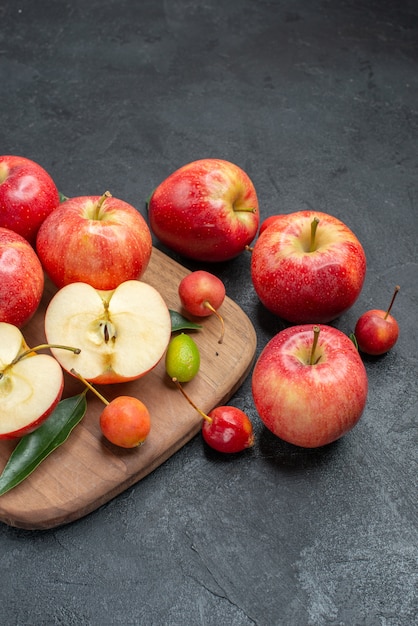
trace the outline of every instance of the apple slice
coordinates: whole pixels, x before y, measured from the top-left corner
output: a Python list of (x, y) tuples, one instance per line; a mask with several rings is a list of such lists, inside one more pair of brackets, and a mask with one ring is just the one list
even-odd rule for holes
[(164, 353), (171, 337), (171, 320), (168, 308), (159, 292), (147, 283), (136, 280), (122, 282), (116, 289), (106, 291), (98, 290), (86, 283), (73, 283), (64, 287), (54, 295), (50, 302), (45, 315), (45, 331), (48, 342), (52, 344), (65, 344), (80, 348), (81, 352), (77, 355), (61, 350), (51, 349), (54, 355), (64, 369), (69, 372), (73, 369), (80, 373), (83, 378), (97, 384), (108, 384), (134, 380), (143, 376), (157, 365)]
[(64, 383), (63, 372), (58, 362), (49, 354), (39, 354), (29, 349), (21, 332), (16, 326), (5, 322), (0, 322), (0, 439), (13, 439), (29, 433), (37, 428), (50, 414), (61, 399)]

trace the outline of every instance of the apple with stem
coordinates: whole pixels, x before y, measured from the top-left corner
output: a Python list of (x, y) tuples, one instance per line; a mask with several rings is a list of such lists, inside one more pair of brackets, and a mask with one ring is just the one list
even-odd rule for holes
[[(48, 354), (39, 354), (40, 350), (52, 347), (47, 344), (42, 344), (35, 347), (29, 348), (20, 330), (14, 325), (0, 321), (0, 439), (12, 439), (21, 437), (33, 431), (52, 413), (62, 396), (64, 384), (63, 371), (56, 359)], [(78, 349), (65, 346), (54, 346), (58, 349), (77, 352)]]
[(151, 233), (145, 220), (135, 208), (122, 200), (113, 197), (107, 192), (101, 196), (85, 196), (66, 199), (43, 223), (38, 232), (36, 243), (37, 253), (46, 272), (58, 288), (74, 282), (87, 282), (97, 289), (106, 290), (114, 289), (123, 281), (141, 278), (148, 265), (152, 251), (152, 242)]
[(48, 342), (79, 346), (82, 352), (78, 355), (52, 349), (52, 352), (63, 368), (70, 373), (73, 368), (91, 382), (102, 384), (118, 383), (140, 378), (154, 368), (163, 356), (171, 337), (171, 319), (169, 310), (161, 295), (156, 289), (144, 282), (133, 280), (123, 282), (113, 290), (98, 290), (86, 283), (72, 283), (57, 291), (48, 305), (45, 316), (45, 332)]
[(36, 162), (24, 157), (13, 155), (1, 155), (0, 160), (0, 226), (15, 231), (27, 240), (34, 246), (38, 229), (48, 215), (59, 206), (59, 193), (55, 183), (48, 172)]
[(256, 241), (251, 254), (251, 276), (254, 288), (262, 304), (273, 313), (287, 321), (296, 324), (311, 323), (327, 323), (339, 316), (351, 307), (357, 299), (362, 289), (366, 272), (366, 257), (361, 243), (352, 231), (342, 222), (333, 216), (318, 211), (300, 211), (290, 214), (279, 215), (263, 232)]
[(358, 351), (349, 337), (336, 328), (325, 325), (319, 326), (306, 325), (291, 326), (280, 332), (267, 343), (256, 362), (252, 377), (252, 392), (255, 406), (262, 421), (271, 432), (286, 442), (306, 448), (320, 447), (335, 441), (351, 430), (359, 420), (365, 407), (368, 389), (368, 382), (366, 370)]
[(123, 395), (117, 397), (110, 402), (92, 385), (79, 373), (74, 369), (70, 372), (82, 381), (105, 405), (99, 419), (101, 431), (105, 438), (116, 446), (130, 449), (142, 446), (150, 432), (151, 426), (151, 420), (149, 411), (145, 404), (136, 397)]
[(40, 262), (34, 250), (27, 240), (17, 233), (9, 229), (0, 227), (0, 321), (10, 323), (21, 328), (30, 320), (38, 308), (42, 297), (44, 286), (44, 273)]
[(392, 349), (399, 337), (399, 326), (397, 321), (391, 314), (391, 310), (400, 287), (396, 286), (389, 306), (386, 311), (375, 309), (370, 310), (361, 315), (356, 324), (354, 334), (360, 351), (366, 354), (376, 356), (382, 355)]
[(152, 231), (164, 245), (181, 255), (198, 261), (217, 262), (229, 260), (239, 255), (256, 236), (259, 223), (259, 212), (257, 195), (253, 184), (248, 175), (238, 166), (226, 160), (206, 158), (191, 162), (181, 167), (170, 175), (154, 190), (148, 203), (149, 222)]
[(206, 317), (213, 314), (218, 318), (221, 324), (221, 332), (218, 342), (222, 344), (224, 336), (224, 320), (218, 311), (225, 298), (226, 292), (224, 284), (218, 277), (211, 273), (203, 270), (197, 270), (185, 276), (180, 282), (178, 287), (178, 291), (181, 303), (185, 310), (192, 315), (198, 317)]
[(183, 387), (175, 377), (171, 379), (189, 403), (198, 413), (203, 418), (202, 427), (202, 436), (205, 442), (212, 448), (221, 453), (238, 453), (254, 445), (254, 437), (252, 424), (249, 418), (243, 411), (236, 407), (230, 406), (219, 406), (214, 408), (207, 414), (202, 411), (192, 400), (185, 391)]

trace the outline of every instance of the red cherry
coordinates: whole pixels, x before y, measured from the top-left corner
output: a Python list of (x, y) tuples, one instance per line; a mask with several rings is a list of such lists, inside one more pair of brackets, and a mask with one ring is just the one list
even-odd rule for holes
[(220, 406), (213, 409), (208, 415), (210, 420), (204, 419), (202, 426), (202, 434), (203, 438), (208, 445), (219, 452), (226, 453), (236, 453), (250, 447), (254, 444), (254, 438), (252, 424), (250, 420), (246, 414), (238, 408), (231, 406)]
[(203, 419), (202, 428), (202, 435), (205, 441), (209, 446), (218, 451), (224, 453), (234, 453), (242, 451), (254, 444), (254, 439), (252, 423), (247, 415), (238, 408), (230, 406), (219, 406), (215, 408), (207, 415), (200, 409), (196, 405), (187, 394), (176, 378), (172, 378), (172, 380), (192, 407), (200, 414)]
[(100, 416), (100, 427), (103, 434), (108, 440), (119, 447), (128, 448), (133, 448), (142, 445), (149, 434), (151, 426), (150, 415), (148, 409), (139, 399), (129, 396), (119, 396), (107, 404)]
[(354, 334), (360, 351), (369, 355), (378, 356), (387, 352), (394, 346), (398, 339), (399, 335), (399, 326), (396, 320), (390, 313), (395, 299), (400, 287), (396, 286), (390, 305), (386, 311), (374, 309), (366, 312), (361, 315), (356, 324)]
[(222, 327), (221, 336), (218, 343), (222, 343), (224, 332), (224, 321), (218, 311), (224, 300), (226, 293), (225, 287), (222, 281), (216, 276), (204, 270), (197, 270), (187, 275), (180, 281), (178, 289), (179, 296), (183, 307), (187, 311), (192, 315), (199, 317), (205, 317), (213, 314), (217, 316), (221, 323)]

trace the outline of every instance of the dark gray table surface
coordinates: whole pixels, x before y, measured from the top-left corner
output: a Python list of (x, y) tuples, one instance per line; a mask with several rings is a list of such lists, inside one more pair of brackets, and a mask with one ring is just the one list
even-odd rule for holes
[[(206, 450), (199, 435), (149, 476), (89, 516), (71, 524), (48, 531), (24, 531), (0, 524), (0, 624), (11, 625), (277, 626), (410, 626), (417, 623), (417, 395), (418, 75), (418, 4), (412, 1), (372, 0), (270, 0), (110, 0), (68, 1), (4, 0), (0, 5), (1, 152), (24, 155), (44, 165), (65, 195), (100, 194), (107, 189), (145, 213), (145, 200), (156, 185), (179, 166), (202, 157), (221, 157), (240, 165), (252, 178), (259, 196), (262, 218), (275, 213), (313, 208), (337, 215), (357, 233), (367, 253), (368, 271), (362, 295), (352, 309), (334, 323), (347, 333), (367, 308), (385, 308), (396, 283), (402, 286), (393, 312), (402, 327), (398, 345), (383, 358), (366, 360), (370, 389), (367, 407), (358, 426), (339, 442), (319, 450), (299, 450), (276, 439), (263, 428), (252, 403), (250, 376), (230, 402), (249, 412), (258, 438), (254, 449), (233, 459)], [(284, 324), (260, 306), (249, 279), (249, 255), (211, 269), (225, 281), (227, 292), (250, 317), (258, 333), (257, 353)], [(192, 270), (198, 265), (172, 255)]]

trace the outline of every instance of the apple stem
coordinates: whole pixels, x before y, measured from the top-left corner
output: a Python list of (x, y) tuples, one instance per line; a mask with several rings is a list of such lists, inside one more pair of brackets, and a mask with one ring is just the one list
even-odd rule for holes
[(315, 353), (317, 346), (320, 331), (320, 327), (318, 326), (314, 326), (313, 329), (314, 337), (311, 350), (310, 360), (310, 364), (311, 366), (315, 364), (319, 361), (320, 357), (316, 360), (315, 359)]
[(386, 320), (389, 315), (393, 305), (396, 297), (400, 289), (400, 287), (398, 284), (395, 288), (390, 304), (387, 310), (383, 319)]
[(34, 352), (37, 352), (43, 349), (54, 348), (58, 349), (62, 349), (71, 351), (75, 354), (80, 354), (81, 349), (63, 345), (57, 344), (49, 344), (41, 344), (35, 347), (28, 349), (20, 354), (12, 361), (10, 365), (14, 365), (21, 360)]
[(195, 404), (186, 393), (183, 388), (179, 381), (178, 381), (176, 377), (172, 377), (172, 381), (177, 387), (189, 403), (199, 414), (204, 419), (210, 423), (212, 423), (212, 418), (210, 417), (201, 410)]
[(85, 384), (87, 388), (91, 390), (105, 405), (109, 405), (109, 401), (79, 373), (74, 369), (73, 368), (69, 371)]
[(221, 335), (218, 341), (220, 345), (223, 341), (225, 329), (225, 327), (223, 318), (215, 308), (211, 305), (209, 301), (206, 301), (202, 304), (211, 311), (219, 320), (221, 324)]
[(315, 217), (311, 223), (311, 232), (310, 247), (309, 252), (311, 252), (315, 251), (315, 238), (317, 229), (319, 222), (319, 218)]
[(92, 218), (94, 220), (99, 220), (100, 218), (100, 211), (103, 204), (106, 199), (112, 197), (111, 193), (107, 190), (99, 199), (96, 203), (94, 207), (94, 212)]

